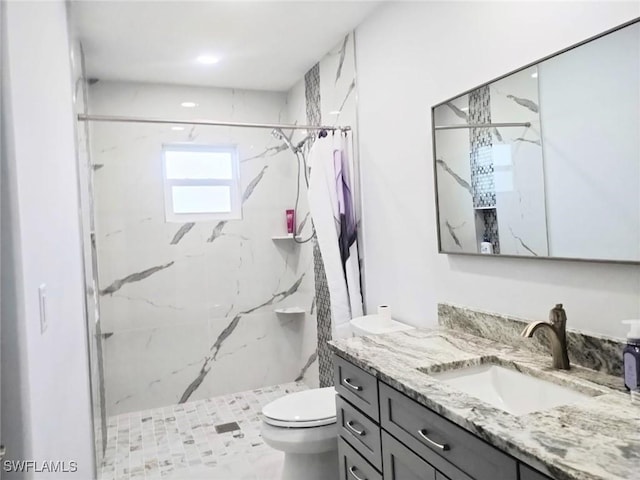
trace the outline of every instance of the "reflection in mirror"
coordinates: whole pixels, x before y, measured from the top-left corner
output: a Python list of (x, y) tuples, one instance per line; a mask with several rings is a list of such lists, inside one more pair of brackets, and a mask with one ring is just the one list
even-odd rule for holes
[(640, 253), (640, 24), (635, 23), (451, 99), (433, 108), (434, 152), (440, 250), (444, 253), (485, 253), (537, 257), (556, 257), (639, 262)]

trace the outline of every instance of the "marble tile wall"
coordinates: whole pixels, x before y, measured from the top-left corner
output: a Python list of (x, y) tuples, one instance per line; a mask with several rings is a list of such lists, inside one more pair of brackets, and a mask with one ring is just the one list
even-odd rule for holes
[[(270, 130), (220, 127), (191, 127), (174, 131), (170, 125), (152, 125), (92, 123), (91, 130), (96, 210), (96, 235), (105, 371), (107, 413), (111, 415), (153, 408), (296, 380), (314, 381), (316, 333), (311, 245), (271, 239), (286, 232), (285, 211), (295, 204), (297, 166), (295, 155), (271, 135)], [(161, 149), (164, 143), (235, 144), (239, 149), (241, 186), (243, 193), (243, 220), (189, 223), (167, 223), (164, 219)], [(90, 88), (91, 113), (159, 117), (200, 117), (242, 122), (286, 122), (286, 95), (279, 93), (99, 82)], [(298, 212), (299, 233), (307, 237), (311, 232), (305, 196), (301, 197)], [(298, 315), (277, 314), (274, 308), (300, 306), (306, 313)], [(194, 114), (179, 105), (188, 100), (199, 104)]]
[[(482, 239), (478, 237), (478, 230), (482, 231), (484, 225), (477, 227), (477, 220), (474, 208), (474, 191), (472, 185), (472, 180), (470, 156), (470, 132), (466, 129), (455, 129), (451, 130), (437, 130), (435, 136), (437, 147), (435, 162), (438, 186), (439, 218), (440, 241), (442, 250), (449, 252), (479, 252), (479, 243)], [(465, 95), (448, 102), (444, 108), (437, 108), (434, 112), (434, 125), (457, 125), (469, 123), (469, 96)]]
[[(188, 127), (180, 131), (168, 125), (91, 124), (100, 300), (105, 368), (106, 409), (109, 416), (296, 380), (318, 386), (318, 350), (325, 352), (326, 339), (317, 340), (316, 313), (327, 312), (318, 326), (331, 329), (328, 310), (316, 305), (312, 241), (300, 245), (290, 240), (273, 241), (272, 236), (286, 233), (284, 211), (295, 206), (297, 174), (301, 190), (297, 215), (298, 235), (307, 240), (313, 232), (307, 206), (303, 167), (298, 174), (297, 157), (267, 130), (220, 127)], [(91, 113), (167, 118), (213, 118), (240, 122), (307, 123), (307, 109), (327, 124), (356, 125), (354, 43), (350, 33), (316, 65), (314, 92), (305, 92), (304, 78), (287, 93), (261, 92), (97, 81), (89, 90)], [(174, 143), (234, 144), (239, 147), (244, 219), (237, 221), (165, 223), (160, 158), (161, 145)], [(300, 306), (306, 314), (296, 316), (276, 314), (274, 308)], [(306, 139), (306, 131), (287, 132), (295, 145)], [(187, 100), (199, 104), (194, 112), (179, 106)], [(326, 365), (323, 384), (330, 384), (331, 365)], [(350, 158), (358, 158), (352, 140)]]
[[(360, 219), (358, 153), (356, 147), (357, 126), (356, 119), (356, 82), (354, 34), (350, 33), (323, 58), (306, 73), (304, 78), (293, 87), (288, 94), (289, 118), (292, 123), (307, 123), (313, 125), (347, 125), (352, 126), (349, 156), (353, 163), (351, 170), (352, 174), (352, 186), (355, 192), (356, 214)], [(321, 387), (333, 385), (333, 374), (332, 355), (327, 345), (332, 335), (330, 312), (330, 297), (320, 251), (314, 246), (317, 317), (319, 377), (319, 383)], [(292, 132), (296, 142), (301, 141), (306, 133)], [(310, 147), (315, 140), (311, 139), (306, 145)]]
[[(314, 271), (317, 326), (317, 350), (319, 386), (324, 387), (331, 385), (332, 373), (332, 356), (327, 347), (327, 343), (331, 338), (332, 327), (331, 316), (331, 302), (328, 282), (321, 251), (317, 239), (313, 238)], [(320, 64), (316, 63), (304, 76), (304, 84), (306, 119), (307, 125), (322, 125), (322, 120), (320, 86)], [(305, 151), (301, 154), (306, 156), (318, 137), (316, 131), (305, 145)]]
[(547, 223), (545, 203), (545, 183), (539, 103), (537, 68), (535, 66), (490, 84), (491, 98), (490, 104), (492, 121), (497, 123), (506, 122), (529, 122), (531, 127), (502, 127), (492, 129), (494, 169), (500, 252), (506, 254), (536, 256), (547, 256), (549, 252), (547, 238)]
[(544, 167), (542, 155), (536, 69), (532, 67), (458, 97), (435, 109), (434, 116), (435, 125), (529, 122), (529, 127), (478, 128), (436, 131), (436, 153), (441, 247), (446, 252), (479, 252), (479, 244), (486, 236), (494, 247), (494, 253), (518, 255), (546, 256), (548, 252), (545, 202)]

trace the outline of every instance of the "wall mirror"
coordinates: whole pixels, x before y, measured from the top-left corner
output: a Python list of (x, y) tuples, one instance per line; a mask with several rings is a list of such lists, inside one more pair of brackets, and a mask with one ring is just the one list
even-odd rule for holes
[(542, 257), (640, 263), (640, 24), (639, 19), (432, 107), (435, 181), (440, 253), (450, 253)]

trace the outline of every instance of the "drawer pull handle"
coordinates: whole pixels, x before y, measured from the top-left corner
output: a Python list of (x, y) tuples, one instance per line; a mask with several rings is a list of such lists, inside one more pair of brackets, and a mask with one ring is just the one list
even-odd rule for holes
[(357, 469), (355, 466), (351, 466), (349, 469), (349, 473), (357, 480), (366, 480), (368, 479), (359, 476), (355, 473)]
[(343, 381), (344, 384), (356, 391), (361, 391), (364, 389), (360, 386), (355, 385), (352, 383), (350, 378), (344, 378)]
[(359, 430), (354, 427), (354, 423), (352, 421), (348, 421), (347, 420), (346, 425), (350, 431), (351, 430), (354, 433), (360, 436), (364, 436), (366, 432), (363, 430)]
[(427, 442), (431, 445), (435, 447), (444, 451), (449, 450), (449, 448), (448, 444), (441, 444), (434, 441), (427, 436), (427, 432), (423, 429), (419, 429), (421, 430), (418, 430), (418, 434)]

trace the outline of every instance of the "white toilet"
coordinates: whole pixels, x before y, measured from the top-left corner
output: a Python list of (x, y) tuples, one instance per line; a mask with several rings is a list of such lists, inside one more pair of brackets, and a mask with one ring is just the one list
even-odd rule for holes
[(285, 453), (282, 480), (331, 480), (337, 475), (338, 469), (335, 391), (334, 386), (303, 391), (287, 395), (264, 406), (262, 410), (263, 420), (261, 433), (265, 443), (275, 449)]
[[(264, 406), (262, 410), (263, 419), (261, 433), (266, 444), (277, 450), (285, 452), (282, 480), (333, 480), (338, 476), (337, 436), (335, 393), (334, 387), (307, 390), (287, 395)], [(350, 322), (355, 336), (380, 334), (414, 328), (393, 320), (391, 325), (382, 325), (363, 316)]]

